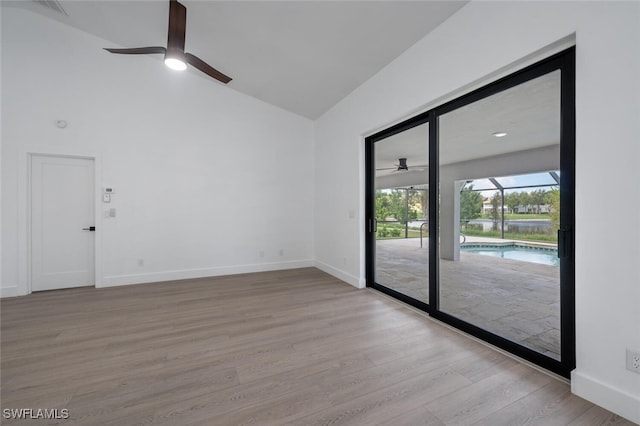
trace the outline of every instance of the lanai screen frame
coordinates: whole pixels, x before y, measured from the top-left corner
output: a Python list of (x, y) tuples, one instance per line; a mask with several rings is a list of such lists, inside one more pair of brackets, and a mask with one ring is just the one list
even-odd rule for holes
[(507, 177), (509, 176), (490, 177), (478, 179), (467, 180), (460, 191), (464, 190), (466, 185), (477, 180), (488, 180), (495, 187), (488, 189), (479, 189), (471, 188), (470, 191), (477, 192), (482, 192), (496, 190), (500, 191), (501, 197), (501, 239), (504, 239), (505, 219), (504, 206), (505, 208), (504, 199), (504, 191), (514, 189), (542, 188), (555, 187), (560, 187), (560, 178), (556, 170), (551, 171), (545, 171), (534, 173), (529, 173), (526, 175), (548, 173), (555, 182), (554, 184), (534, 184), (518, 186), (505, 186), (496, 180)]

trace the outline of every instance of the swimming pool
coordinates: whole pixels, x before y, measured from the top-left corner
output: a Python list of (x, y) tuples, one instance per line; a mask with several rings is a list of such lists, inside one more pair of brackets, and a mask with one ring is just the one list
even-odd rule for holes
[(530, 246), (522, 244), (493, 245), (489, 244), (476, 244), (472, 243), (461, 246), (461, 251), (495, 257), (529, 262), (554, 266), (559, 266), (560, 262), (557, 256), (557, 249), (551, 248)]

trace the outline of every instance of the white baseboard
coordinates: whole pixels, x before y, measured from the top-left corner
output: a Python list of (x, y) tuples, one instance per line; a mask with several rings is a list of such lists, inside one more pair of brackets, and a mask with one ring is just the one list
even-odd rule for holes
[(571, 375), (571, 387), (573, 393), (631, 421), (640, 424), (640, 397), (636, 395), (635, 396), (622, 391), (578, 371), (574, 370)]
[(291, 261), (271, 263), (239, 265), (220, 267), (155, 272), (149, 273), (117, 275), (107, 276), (103, 277), (102, 284), (95, 287), (108, 287), (155, 282), (187, 279), (239, 274), (301, 268), (314, 266), (313, 260), (298, 260), (296, 261)]
[(13, 286), (11, 287), (0, 287), (0, 298), (11, 297), (21, 296), (22, 294), (19, 293), (18, 288), (17, 286)]
[(364, 288), (364, 280), (360, 280), (359, 277), (354, 276), (346, 272), (333, 267), (323, 262), (317, 260), (313, 263), (315, 267), (345, 282), (357, 288)]

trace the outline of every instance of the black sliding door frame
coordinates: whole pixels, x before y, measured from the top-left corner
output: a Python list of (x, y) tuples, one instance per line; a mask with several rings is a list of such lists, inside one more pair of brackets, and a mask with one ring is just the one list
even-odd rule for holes
[[(375, 282), (376, 235), (376, 230), (377, 226), (375, 212), (375, 143), (418, 126), (429, 122), (430, 113), (426, 112), (413, 117), (403, 122), (381, 131), (365, 139), (366, 189), (365, 193), (366, 231), (366, 285), (391, 296), (426, 312), (430, 312), (429, 304), (419, 300), (412, 298), (404, 294)], [(431, 190), (429, 196), (431, 199)], [(431, 170), (430, 164), (428, 169)]]
[[(401, 300), (426, 312), (433, 317), (564, 377), (568, 377), (575, 366), (575, 266), (574, 259), (575, 233), (574, 229), (575, 215), (575, 46), (563, 51), (518, 71), (373, 135), (365, 138), (366, 172), (366, 281), (367, 285)], [(439, 300), (439, 199), (440, 195), (439, 180), (439, 116), (552, 72), (560, 69), (561, 88), (560, 99), (560, 202), (561, 207), (558, 251), (560, 258), (560, 308), (561, 352), (559, 361), (543, 354), (441, 311)], [(427, 122), (429, 126), (429, 161), (429, 304), (417, 300), (375, 282), (375, 143), (388, 137)]]

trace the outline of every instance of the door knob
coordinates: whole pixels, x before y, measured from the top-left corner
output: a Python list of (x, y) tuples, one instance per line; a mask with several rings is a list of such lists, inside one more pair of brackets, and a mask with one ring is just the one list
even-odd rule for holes
[(95, 226), (91, 226), (87, 228), (82, 228), (82, 230), (89, 231), (95, 231)]

